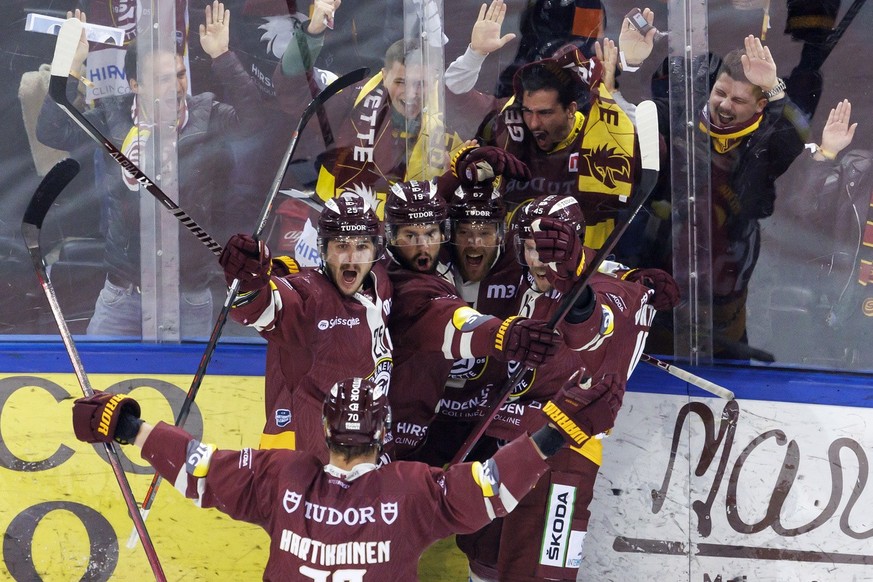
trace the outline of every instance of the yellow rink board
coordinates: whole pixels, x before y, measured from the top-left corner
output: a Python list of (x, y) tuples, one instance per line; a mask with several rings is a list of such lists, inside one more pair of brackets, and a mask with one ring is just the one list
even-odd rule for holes
[[(79, 442), (72, 433), (71, 402), (82, 394), (74, 374), (0, 375), (0, 529), (4, 534), (1, 580), (73, 581), (83, 579), (90, 566), (93, 580), (143, 581), (153, 577), (141, 544), (130, 550), (126, 546), (132, 525), (110, 465), (100, 455), (102, 448)], [(164, 482), (146, 522), (168, 581), (261, 580), (269, 543), (266, 533), (258, 527), (232, 520), (214, 509), (200, 509)], [(263, 377), (206, 376), (186, 426), (197, 436), (222, 448), (256, 447), (263, 423)], [(93, 388), (131, 394), (140, 402), (145, 420), (171, 422), (190, 384), (190, 375), (154, 375), (135, 377), (110, 374), (89, 375)], [(449, 539), (437, 545), (422, 561), (421, 580), (434, 582), (466, 580), (464, 560)], [(141, 502), (154, 472), (139, 456), (137, 448), (119, 447), (130, 459), (123, 460), (135, 498)]]

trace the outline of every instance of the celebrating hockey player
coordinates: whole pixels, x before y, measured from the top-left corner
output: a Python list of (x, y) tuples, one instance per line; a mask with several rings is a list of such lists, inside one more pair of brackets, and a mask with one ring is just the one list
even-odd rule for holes
[[(554, 359), (523, 376), (505, 404), (488, 427), (486, 438), (508, 441), (551, 420), (571, 443), (548, 460), (550, 470), (542, 477), (537, 487), (519, 503), (518, 512), (474, 535), (459, 538), (459, 546), (469, 555), (473, 580), (575, 580), (580, 563), (595, 479), (602, 459), (601, 437), (612, 427), (620, 407), (628, 377), (638, 361), (655, 311), (649, 303), (653, 291), (639, 284), (596, 272), (578, 300), (557, 326), (566, 341)], [(585, 223), (579, 204), (571, 197), (545, 195), (520, 208), (513, 220), (515, 245), (524, 274), (514, 303), (517, 314), (548, 319), (558, 311), (564, 295), (572, 293), (589, 257), (595, 253), (583, 246)], [(502, 385), (518, 364), (511, 363), (508, 370), (490, 364), (476, 381), (481, 385)], [(547, 529), (559, 512), (562, 517), (560, 531)], [(528, 532), (528, 536), (517, 536), (518, 531)]]
[(142, 458), (200, 507), (214, 507), (234, 518), (264, 527), (272, 541), (263, 580), (342, 580), (346, 581), (417, 580), (417, 563), (426, 546), (453, 533), (474, 530), (511, 511), (548, 468), (543, 459), (557, 451), (564, 441), (559, 431), (548, 427), (508, 444), (487, 461), (457, 465), (445, 471), (419, 463), (399, 462), (377, 468), (375, 462), (391, 420), (384, 389), (365, 379), (352, 378), (339, 381), (326, 391), (321, 413), (322, 449), (329, 448), (329, 461), (326, 465), (307, 452), (280, 450), (222, 450), (197, 440), (184, 430), (161, 422), (154, 426), (139, 420), (140, 405), (130, 397), (102, 392), (74, 401), (73, 426), (78, 439), (92, 443), (115, 441), (140, 447)]
[[(544, 321), (518, 317), (503, 319), (478, 312), (459, 297), (453, 284), (436, 274), (438, 257), (447, 228), (447, 207), (434, 182), (410, 182), (393, 184), (385, 206), (386, 226), (389, 254), (393, 259), (389, 266), (389, 274), (395, 290), (389, 327), (395, 346), (392, 379), (396, 389), (391, 391), (390, 398), (396, 419), (392, 445), (392, 457), (407, 458), (422, 442), (441, 396), (454, 360), (462, 358), (494, 358), (501, 361), (520, 361), (532, 367), (540, 365), (556, 352), (561, 341), (561, 336), (546, 328)], [(440, 264), (439, 271), (445, 271), (445, 266)]]
[(326, 461), (326, 454), (322, 445), (320, 411), (324, 394), (335, 383), (352, 375), (369, 378), (387, 392), (392, 363), (391, 354), (392, 347), (386, 322), (390, 308), (391, 285), (383, 265), (375, 261), (382, 255), (383, 241), (381, 224), (369, 204), (358, 194), (346, 193), (336, 199), (328, 200), (318, 222), (318, 244), (323, 265), (318, 269), (308, 269), (283, 277), (271, 276), (271, 255), (265, 244), (246, 235), (233, 235), (219, 259), (229, 286), (235, 278), (241, 280), (240, 293), (231, 312), (232, 319), (256, 329), (268, 341), (265, 404), (267, 417), (260, 448), (305, 449)]

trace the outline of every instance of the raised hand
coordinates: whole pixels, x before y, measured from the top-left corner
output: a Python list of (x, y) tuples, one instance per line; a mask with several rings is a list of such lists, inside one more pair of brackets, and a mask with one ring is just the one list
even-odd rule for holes
[[(87, 58), (89, 51), (89, 47), (87, 39), (87, 31), (83, 28), (78, 46), (72, 63), (71, 72), (78, 75), (82, 66)], [(87, 23), (86, 13), (77, 8), (75, 11), (69, 11), (65, 14), (67, 18), (75, 18), (79, 20), (83, 23)]]
[(836, 104), (836, 107), (830, 110), (827, 121), (824, 127), (822, 134), (821, 150), (824, 150), (824, 157), (832, 158), (849, 145), (853, 139), (855, 131), (857, 127), (857, 122), (850, 125), (851, 107), (851, 103), (846, 99)]
[[(622, 22), (619, 38), (619, 45), (620, 51), (624, 52), (626, 64), (636, 66), (642, 63), (652, 52), (657, 29), (653, 28), (648, 31), (645, 36), (640, 34), (631, 24), (626, 17)], [(653, 24), (654, 18), (654, 12), (648, 8), (643, 8), (642, 14), (649, 24)]]
[(768, 47), (762, 45), (761, 40), (753, 35), (748, 35), (744, 40), (744, 46), (746, 54), (741, 57), (745, 76), (749, 82), (760, 87), (765, 93), (777, 85), (777, 67)]
[(507, 8), (503, 0), (493, 0), (490, 7), (483, 3), (480, 8), (478, 17), (472, 29), (470, 46), (477, 53), (486, 55), (501, 48), (516, 37), (512, 32), (502, 36), (500, 35)]
[(618, 63), (618, 48), (614, 41), (604, 37), (603, 43), (597, 42), (594, 43), (595, 55), (601, 62), (603, 67), (603, 73), (602, 80), (606, 89), (611, 93), (615, 91), (615, 74)]
[(335, 12), (341, 6), (341, 0), (316, 0), (313, 2), (312, 15), (306, 31), (313, 35), (317, 35), (322, 33), (328, 28), (333, 29)]
[(225, 9), (224, 4), (215, 0), (211, 6), (207, 5), (205, 9), (205, 24), (200, 25), (199, 30), (201, 47), (213, 60), (229, 50), (230, 11)]

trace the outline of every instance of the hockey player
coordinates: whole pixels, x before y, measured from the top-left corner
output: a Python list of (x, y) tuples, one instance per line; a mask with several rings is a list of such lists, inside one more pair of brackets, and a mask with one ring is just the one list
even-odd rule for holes
[(436, 183), (412, 181), (393, 185), (385, 206), (387, 240), (390, 257), (389, 274), (395, 290), (389, 327), (395, 346), (392, 379), (397, 388), (391, 391), (390, 397), (396, 420), (391, 449), (396, 458), (407, 458), (422, 442), (441, 396), (454, 360), (467, 357), (492, 358), (502, 361), (520, 361), (532, 367), (540, 365), (556, 352), (561, 341), (560, 336), (547, 329), (543, 321), (515, 317), (504, 320), (475, 310), (459, 297), (453, 284), (435, 274), (438, 267), (438, 256), (446, 232), (447, 211), (445, 202), (438, 193)]
[[(602, 456), (601, 437), (612, 427), (622, 402), (627, 380), (638, 361), (655, 311), (649, 303), (652, 291), (639, 284), (596, 272), (575, 305), (557, 326), (566, 340), (556, 357), (524, 376), (485, 433), (502, 442), (543, 426), (549, 420), (562, 430), (570, 444), (548, 460), (550, 468), (530, 494), (521, 500), (517, 512), (469, 537), (459, 537), (458, 545), (471, 557), (472, 580), (576, 580), (590, 513), (588, 509)], [(571, 197), (547, 196), (538, 198), (519, 209), (513, 223), (515, 244), (524, 273), (516, 301), (518, 315), (549, 319), (558, 309), (564, 295), (572, 292), (590, 251), (583, 247), (585, 223), (578, 203)], [(502, 385), (517, 365), (512, 362), (506, 370), (490, 364), (478, 382)], [(530, 533), (523, 538), (517, 535), (520, 530)]]
[(341, 580), (348, 581), (417, 580), (417, 563), (426, 546), (453, 533), (474, 530), (512, 510), (547, 469), (544, 459), (564, 444), (560, 432), (547, 427), (531, 437), (524, 436), (504, 447), (488, 461), (457, 465), (445, 471), (419, 463), (399, 462), (376, 468), (375, 462), (391, 419), (384, 390), (367, 380), (357, 378), (340, 380), (327, 391), (321, 411), (322, 434), (330, 451), (328, 465), (306, 452), (281, 450), (223, 450), (199, 441), (183, 430), (160, 422), (155, 427), (139, 420), (140, 406), (133, 398), (102, 392), (74, 401), (72, 427), (81, 441), (133, 443), (141, 449), (142, 457), (181, 492), (202, 507), (214, 507), (234, 518), (262, 526), (272, 539), (263, 580)]
[(347, 193), (327, 202), (318, 222), (318, 242), (322, 263), (320, 269), (308, 269), (283, 277), (271, 277), (270, 251), (262, 241), (256, 241), (247, 235), (236, 235), (231, 238), (220, 258), (228, 284), (240, 278), (240, 294), (231, 312), (233, 319), (258, 331), (268, 341), (265, 404), (267, 417), (260, 448), (305, 449), (326, 461), (326, 454), (321, 445), (320, 408), (325, 392), (335, 383), (351, 374), (370, 379), (387, 392), (392, 364), (392, 346), (386, 323), (390, 309), (391, 285), (384, 266), (376, 261), (384, 250), (381, 224), (369, 204), (357, 194)]

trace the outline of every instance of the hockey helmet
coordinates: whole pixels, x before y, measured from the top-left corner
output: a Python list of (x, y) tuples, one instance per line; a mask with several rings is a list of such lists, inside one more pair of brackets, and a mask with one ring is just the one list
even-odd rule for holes
[(326, 395), (323, 406), (323, 421), (325, 432), (325, 437), (329, 444), (343, 446), (375, 446), (383, 443), (391, 424), (391, 416), (387, 396), (384, 389), (367, 379), (359, 378), (351, 378), (335, 383)]
[(406, 225), (421, 225), (438, 224), (441, 234), (445, 234), (446, 230), (447, 209), (445, 202), (437, 192), (437, 185), (431, 181), (409, 181), (395, 183), (390, 190), (385, 205), (385, 220), (386, 238), (390, 244), (396, 244), (396, 237), (399, 227)]
[(504, 222), (506, 211), (502, 195), (495, 186), (493, 181), (485, 181), (469, 187), (458, 187), (450, 198), (448, 206), (448, 213), (451, 232), (451, 240), (455, 242), (455, 236), (461, 223), (497, 223), (498, 245), (502, 242), (504, 233)]
[(522, 264), (526, 264), (524, 257), (524, 240), (532, 238), (532, 224), (536, 219), (544, 217), (554, 218), (570, 225), (583, 243), (585, 236), (585, 217), (578, 202), (574, 197), (555, 195), (545, 195), (534, 199), (517, 209), (513, 217), (512, 228), (515, 238), (515, 246), (518, 260)]
[(370, 237), (373, 241), (375, 249), (374, 261), (381, 256), (384, 242), (382, 236), (381, 223), (368, 201), (359, 194), (352, 192), (346, 192), (338, 197), (327, 200), (318, 221), (318, 247), (323, 257), (326, 257), (327, 244), (330, 239), (360, 237)]

